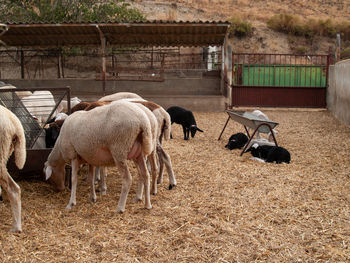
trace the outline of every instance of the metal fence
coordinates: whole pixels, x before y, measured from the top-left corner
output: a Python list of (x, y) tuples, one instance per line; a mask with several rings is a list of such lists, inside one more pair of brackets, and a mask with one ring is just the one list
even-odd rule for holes
[(232, 54), (233, 68), (233, 85), (242, 86), (267, 86), (290, 87), (326, 87), (328, 78), (328, 55), (300, 55), (278, 54)]
[(232, 79), (231, 106), (250, 106), (295, 107), (325, 107), (326, 103), (326, 88), (328, 84), (328, 74), (330, 55), (305, 55), (283, 54), (258, 54), (234, 53), (232, 56), (233, 67), (232, 68)]
[(168, 76), (164, 73), (190, 72), (203, 72), (221, 69), (221, 50), (212, 51), (205, 48), (201, 48), (185, 50), (178, 48), (130, 48), (126, 49), (116, 48), (110, 48), (106, 54), (102, 57), (98, 49), (76, 48), (69, 49), (14, 49), (0, 50), (0, 79), (95, 79), (97, 80), (102, 79), (102, 58), (106, 59), (106, 74), (107, 80), (141, 80), (160, 81)]

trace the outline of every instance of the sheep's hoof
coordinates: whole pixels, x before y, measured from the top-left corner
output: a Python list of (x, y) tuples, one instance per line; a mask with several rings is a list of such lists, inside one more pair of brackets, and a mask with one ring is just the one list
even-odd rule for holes
[(157, 180), (157, 184), (159, 184), (163, 183), (163, 178), (158, 178)]
[(177, 186), (174, 184), (169, 184), (169, 190), (171, 190)]
[(142, 198), (134, 197), (133, 199), (133, 203), (137, 203), (142, 201)]
[(96, 203), (97, 199), (96, 197), (90, 197), (90, 202), (92, 203)]
[(144, 207), (148, 210), (152, 209), (152, 205), (149, 205)]
[(15, 227), (11, 229), (8, 231), (11, 233), (21, 233), (22, 232), (22, 228), (20, 227)]
[(71, 203), (67, 205), (65, 209), (67, 210), (71, 210), (72, 208), (75, 204), (73, 202), (71, 205)]
[(101, 190), (100, 193), (101, 191), (101, 195), (106, 195), (107, 194), (106, 190)]
[(116, 212), (122, 214), (120, 213), (124, 213), (125, 209), (117, 208)]

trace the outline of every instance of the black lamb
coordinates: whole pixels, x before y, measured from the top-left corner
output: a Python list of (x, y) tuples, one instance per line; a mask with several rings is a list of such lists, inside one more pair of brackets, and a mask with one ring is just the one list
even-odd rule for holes
[(177, 106), (173, 106), (166, 109), (169, 114), (171, 118), (171, 123), (176, 123), (182, 125), (183, 129), (184, 136), (184, 140), (188, 140), (189, 138), (189, 133), (191, 130), (191, 137), (193, 138), (195, 135), (197, 131), (202, 132), (204, 132), (202, 130), (198, 128), (193, 114), (192, 112), (183, 108)]
[(264, 160), (267, 162), (275, 162), (279, 164), (284, 162), (286, 163), (290, 163), (291, 157), (289, 151), (282, 147), (265, 145), (260, 146), (257, 144), (253, 144), (246, 152), (250, 151), (253, 156)]
[(230, 150), (237, 149), (241, 149), (248, 141), (248, 137), (243, 133), (238, 133), (231, 135), (228, 142), (225, 146), (225, 148), (227, 148)]

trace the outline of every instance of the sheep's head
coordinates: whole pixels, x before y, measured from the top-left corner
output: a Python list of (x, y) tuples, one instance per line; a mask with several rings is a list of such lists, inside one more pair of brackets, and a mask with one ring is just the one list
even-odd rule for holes
[(56, 191), (63, 191), (65, 188), (65, 164), (61, 165), (53, 166), (49, 165), (47, 161), (44, 166), (44, 168), (45, 180), (49, 180), (47, 181), (53, 186)]
[(191, 125), (190, 127), (191, 137), (193, 138), (195, 135), (197, 131), (202, 132), (204, 131), (200, 129), (195, 125)]

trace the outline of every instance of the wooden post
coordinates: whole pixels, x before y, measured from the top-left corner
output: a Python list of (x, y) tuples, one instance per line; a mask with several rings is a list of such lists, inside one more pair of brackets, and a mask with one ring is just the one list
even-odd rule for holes
[(20, 60), (21, 64), (21, 79), (24, 79), (24, 53), (22, 49), (21, 50), (20, 52), (21, 56), (21, 62)]
[(101, 59), (102, 67), (102, 84), (103, 96), (105, 96), (106, 80), (106, 52), (105, 54), (106, 46), (106, 39), (98, 25), (95, 25), (98, 31), (100, 36), (101, 48), (101, 53), (102, 61)]
[(61, 77), (61, 69), (60, 71), (61, 67), (61, 49), (58, 50), (57, 61), (57, 76), (59, 80)]

